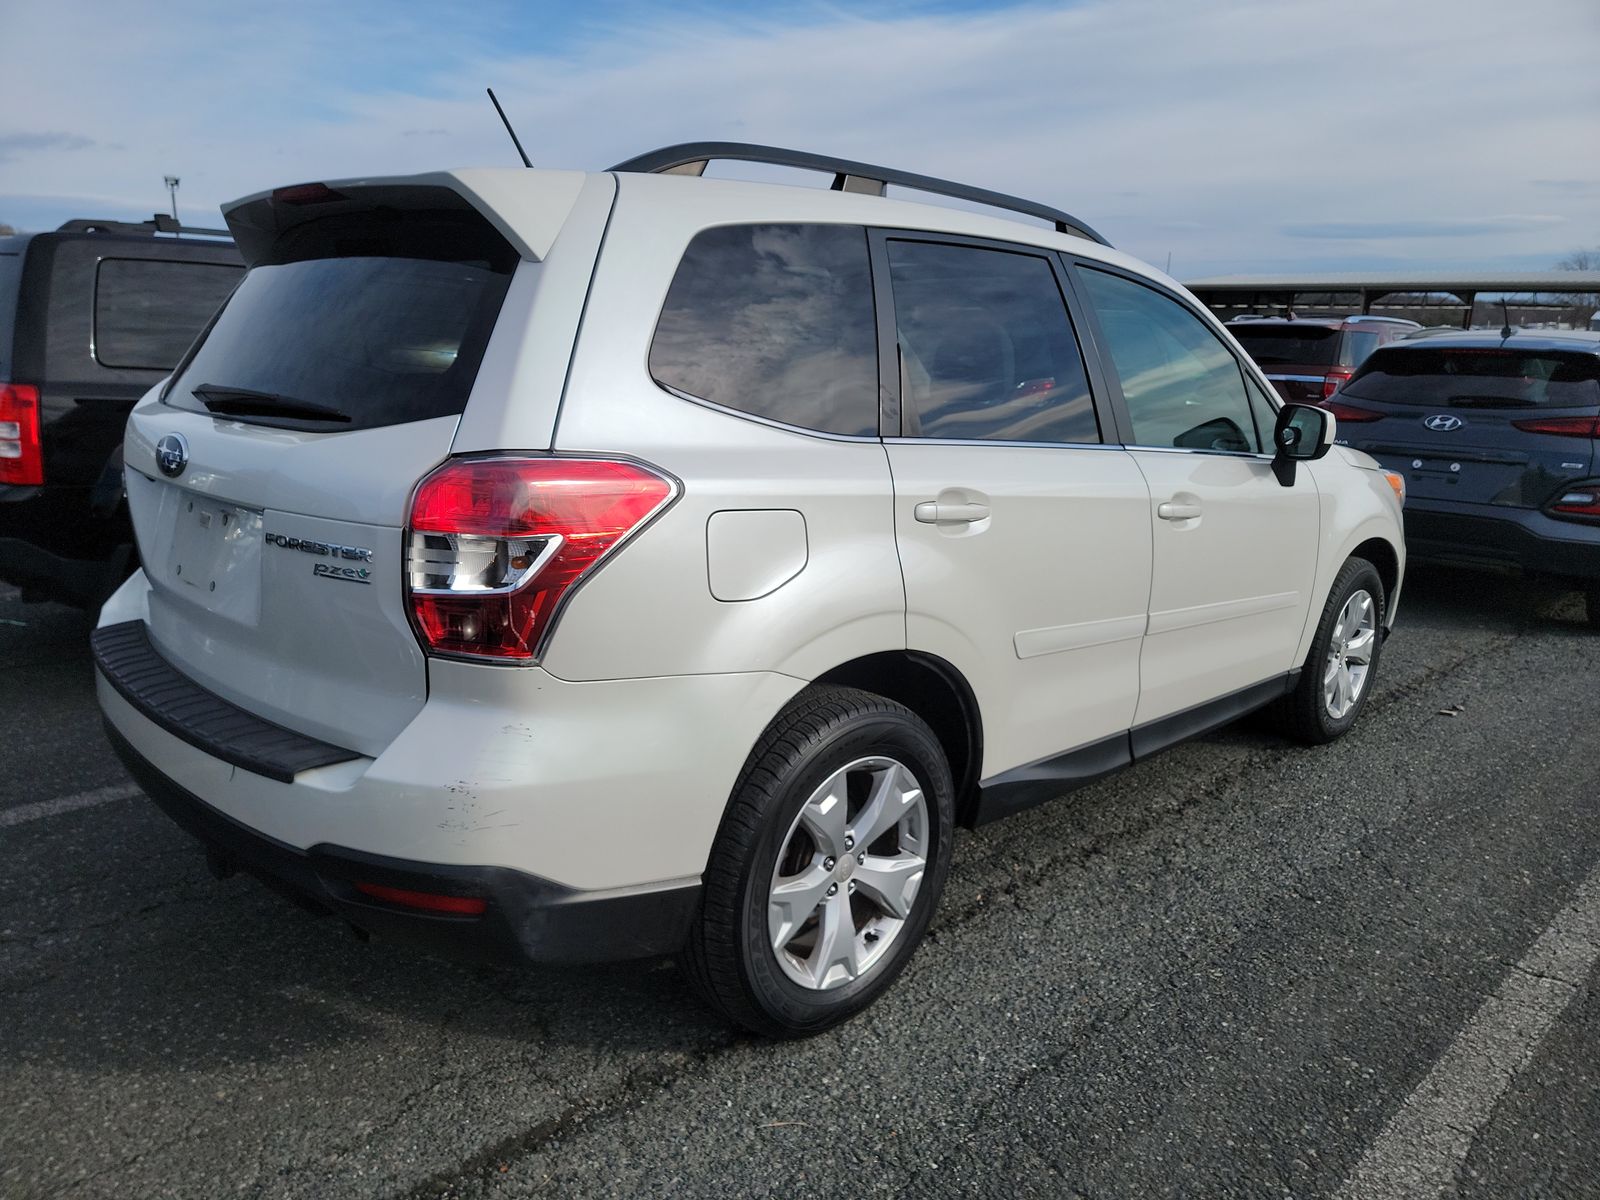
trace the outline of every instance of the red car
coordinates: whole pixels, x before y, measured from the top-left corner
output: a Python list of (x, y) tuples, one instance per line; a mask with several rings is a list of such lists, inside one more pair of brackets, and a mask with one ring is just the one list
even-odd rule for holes
[(1285, 401), (1315, 404), (1333, 395), (1375, 349), (1421, 328), (1417, 322), (1395, 318), (1367, 316), (1304, 318), (1245, 317), (1231, 319), (1227, 328), (1261, 368)]

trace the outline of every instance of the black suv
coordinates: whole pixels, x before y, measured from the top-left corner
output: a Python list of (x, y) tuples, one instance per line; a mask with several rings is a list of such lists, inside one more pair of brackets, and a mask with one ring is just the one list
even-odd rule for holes
[(1422, 328), (1416, 321), (1364, 315), (1305, 318), (1236, 317), (1228, 323), (1229, 331), (1260, 367), (1286, 401), (1317, 404), (1334, 394), (1374, 350)]
[(1405, 476), (1409, 493), (1404, 512), (1408, 549), (1414, 557), (1511, 566), (1576, 582), (1586, 590), (1589, 621), (1600, 625), (1600, 334), (1578, 331), (1501, 332), (1480, 330), (1433, 334), (1378, 349), (1325, 406), (1337, 414), (1339, 441), (1368, 453)]
[(184, 229), (168, 217), (140, 224), (74, 220), (51, 232), (0, 237), (0, 578), (21, 588), (26, 599), (53, 599), (95, 608), (132, 569), (134, 552), (122, 491), (120, 444), (127, 413), (139, 396), (171, 370), (243, 274), (242, 262), (226, 232)]

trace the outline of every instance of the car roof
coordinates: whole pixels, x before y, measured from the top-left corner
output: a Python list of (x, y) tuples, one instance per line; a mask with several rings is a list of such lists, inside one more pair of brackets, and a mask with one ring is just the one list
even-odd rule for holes
[[(365, 192), (369, 197), (411, 188), (447, 188), (487, 215), (518, 249), (538, 261), (546, 255), (585, 181), (601, 176), (611, 180), (619, 195), (688, 213), (713, 206), (704, 201), (715, 195), (718, 209), (748, 209), (753, 215), (781, 210), (792, 215), (783, 219), (908, 229), (1007, 241), (1061, 251), (1120, 268), (1184, 293), (1185, 287), (1145, 261), (1089, 238), (1059, 231), (1015, 213), (924, 202), (910, 194), (879, 195), (794, 183), (703, 177), (687, 174), (626, 171), (586, 172), (496, 167), (455, 169), (411, 175), (327, 180), (297, 187), (321, 187), (337, 195), (329, 210), (357, 199), (352, 193)], [(263, 190), (223, 205), (223, 213), (248, 262), (286, 223), (277, 198), (285, 188)]]
[(1278, 326), (1324, 328), (1358, 328), (1364, 325), (1380, 324), (1421, 327), (1410, 319), (1364, 315), (1308, 317), (1236, 316), (1227, 321), (1229, 326)]
[(1403, 339), (1384, 347), (1382, 352), (1435, 348), (1442, 346), (1468, 349), (1505, 348), (1531, 351), (1560, 350), (1600, 354), (1600, 331), (1568, 330), (1513, 330), (1509, 337), (1502, 338), (1499, 330), (1491, 329), (1429, 331), (1426, 336)]

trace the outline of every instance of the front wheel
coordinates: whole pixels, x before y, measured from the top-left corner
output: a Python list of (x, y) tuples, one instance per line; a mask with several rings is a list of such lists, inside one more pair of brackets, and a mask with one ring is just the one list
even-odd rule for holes
[(1354, 723), (1370, 697), (1381, 651), (1385, 595), (1382, 581), (1375, 567), (1365, 559), (1353, 558), (1345, 563), (1334, 583), (1320, 619), (1312, 645), (1294, 690), (1277, 703), (1271, 713), (1284, 733), (1307, 744), (1325, 744), (1343, 735)]
[(686, 974), (710, 1003), (730, 1019), (756, 1032), (775, 1037), (803, 1036), (823, 1031), (862, 1010), (888, 988), (923, 936), (947, 874), (953, 825), (953, 786), (945, 754), (929, 727), (901, 704), (857, 689), (826, 687), (805, 692), (770, 725), (745, 766), (718, 834), (705, 875), (701, 910), (683, 958)]

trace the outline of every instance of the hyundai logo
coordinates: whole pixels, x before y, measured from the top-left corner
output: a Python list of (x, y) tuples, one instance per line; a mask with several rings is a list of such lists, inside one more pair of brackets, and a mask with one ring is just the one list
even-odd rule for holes
[(1461, 427), (1465, 424), (1460, 418), (1447, 414), (1437, 414), (1426, 417), (1422, 423), (1429, 429), (1438, 432), (1449, 432)]
[(174, 478), (182, 474), (188, 461), (188, 449), (186, 441), (181, 434), (170, 433), (159, 439), (155, 451), (157, 466), (164, 475), (170, 478)]

